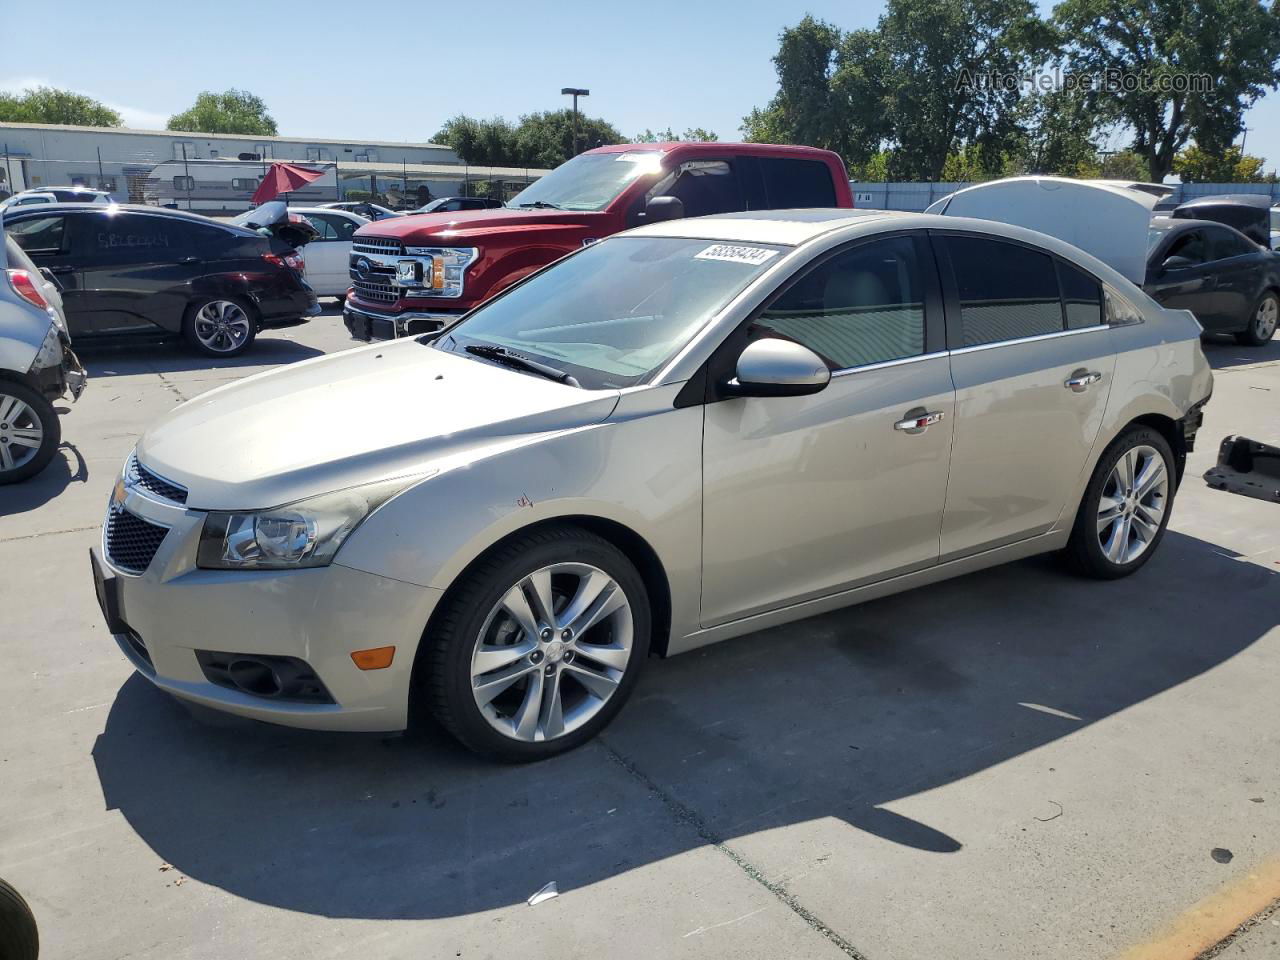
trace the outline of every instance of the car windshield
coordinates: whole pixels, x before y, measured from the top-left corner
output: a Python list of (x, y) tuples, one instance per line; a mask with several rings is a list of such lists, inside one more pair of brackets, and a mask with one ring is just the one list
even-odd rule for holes
[(616, 237), (592, 246), (543, 271), (475, 311), (434, 343), (438, 349), (461, 352), (478, 345), (495, 345), (571, 375), (586, 389), (619, 388), (639, 383), (673, 356), (704, 324), (780, 254), (782, 247), (759, 244), (729, 244), (700, 239), (649, 237)]
[(602, 211), (636, 178), (661, 172), (661, 151), (629, 151), (619, 153), (582, 154), (563, 164), (519, 193), (508, 203), (508, 207), (543, 207), (579, 211)]

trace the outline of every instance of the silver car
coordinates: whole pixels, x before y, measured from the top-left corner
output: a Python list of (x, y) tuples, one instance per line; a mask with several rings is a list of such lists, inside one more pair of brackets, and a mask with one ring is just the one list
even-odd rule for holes
[(180, 697), (251, 718), (322, 729), (397, 731), (428, 711), (473, 750), (515, 761), (544, 757), (585, 742), (618, 714), (648, 656), (681, 654), (705, 644), (1041, 552), (1060, 551), (1083, 573), (1108, 579), (1136, 572), (1158, 547), (1212, 381), (1192, 315), (1161, 308), (1117, 272), (1077, 248), (1019, 227), (953, 217), (812, 209), (681, 220), (647, 226), (587, 247), (518, 284), (442, 332), (317, 358), (216, 389), (178, 408), (144, 434), (116, 484), (93, 565), (101, 604), (122, 651), (154, 684)]
[(52, 402), (69, 393), (78, 400), (87, 380), (85, 372), (72, 350), (58, 287), (40, 272), (11, 237), (0, 228), (0, 266), (5, 272), (0, 279), (0, 485), (19, 482), (37, 474), (53, 459), (61, 440), (60, 421)]

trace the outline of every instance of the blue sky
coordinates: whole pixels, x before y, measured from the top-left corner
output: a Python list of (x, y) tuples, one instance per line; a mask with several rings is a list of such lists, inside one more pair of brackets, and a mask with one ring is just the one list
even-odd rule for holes
[[(45, 11), (57, 24), (80, 24), (82, 29), (57, 29), (55, 42), (6, 44), (0, 67), (0, 90), (42, 83), (79, 90), (116, 107), (131, 126), (162, 127), (169, 116), (189, 107), (199, 90), (243, 87), (262, 96), (285, 135), (420, 141), (430, 139), (449, 115), (508, 116), (566, 106), (561, 86), (589, 87), (583, 110), (610, 120), (628, 137), (646, 129), (707, 127), (724, 139), (737, 139), (742, 116), (771, 97), (777, 86), (771, 61), (779, 32), (809, 12), (846, 29), (874, 25), (882, 3), (774, 0), (652, 0), (644, 5), (566, 0), (551, 4), (497, 0), (474, 4), (371, 4), (310, 0), (287, 27), (256, 27), (267, 11), (287, 5), (237, 0), (176, 6), (137, 17), (103, 4), (64, 0)], [(1280, 165), (1280, 94), (1272, 94), (1248, 114), (1248, 151), (1266, 156), (1269, 168)]]

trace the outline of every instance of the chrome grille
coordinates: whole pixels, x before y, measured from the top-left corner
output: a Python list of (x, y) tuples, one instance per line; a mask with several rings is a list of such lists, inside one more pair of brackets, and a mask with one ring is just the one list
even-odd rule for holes
[(108, 515), (104, 540), (107, 557), (116, 567), (129, 573), (140, 574), (146, 571), (168, 531), (166, 527), (151, 523), (122, 508), (113, 506)]
[(371, 282), (357, 279), (353, 279), (352, 283), (357, 297), (363, 300), (374, 302), (393, 303), (397, 302), (399, 297), (398, 289), (389, 284)]
[(399, 240), (389, 238), (367, 237), (355, 237), (352, 243), (352, 253), (365, 253), (385, 255), (399, 255), (403, 253), (403, 247)]
[(188, 494), (186, 489), (155, 474), (143, 467), (137, 460), (136, 455), (131, 455), (126, 468), (126, 477), (130, 485), (140, 487), (164, 499), (179, 504), (186, 504)]

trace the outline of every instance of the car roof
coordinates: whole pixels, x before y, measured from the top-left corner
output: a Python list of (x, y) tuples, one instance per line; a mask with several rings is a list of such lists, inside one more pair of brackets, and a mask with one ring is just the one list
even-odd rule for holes
[(701, 238), (730, 241), (770, 243), (794, 246), (841, 227), (869, 223), (875, 220), (910, 216), (895, 211), (822, 208), (801, 209), (748, 211), (666, 221), (637, 228), (628, 233), (636, 235)]
[(833, 155), (831, 151), (809, 146), (735, 142), (672, 141), (651, 143), (626, 143), (601, 146), (585, 152), (589, 154), (629, 153), (638, 152), (678, 152), (684, 155), (718, 157), (722, 158), (727, 155), (740, 155), (802, 157), (825, 160)]
[(12, 216), (31, 214), (48, 215), (52, 213), (71, 212), (87, 215), (97, 214), (101, 215), (119, 212), (135, 212), (169, 217), (225, 227), (235, 226), (224, 221), (192, 212), (143, 204), (86, 204), (81, 202), (67, 201), (18, 209)]

